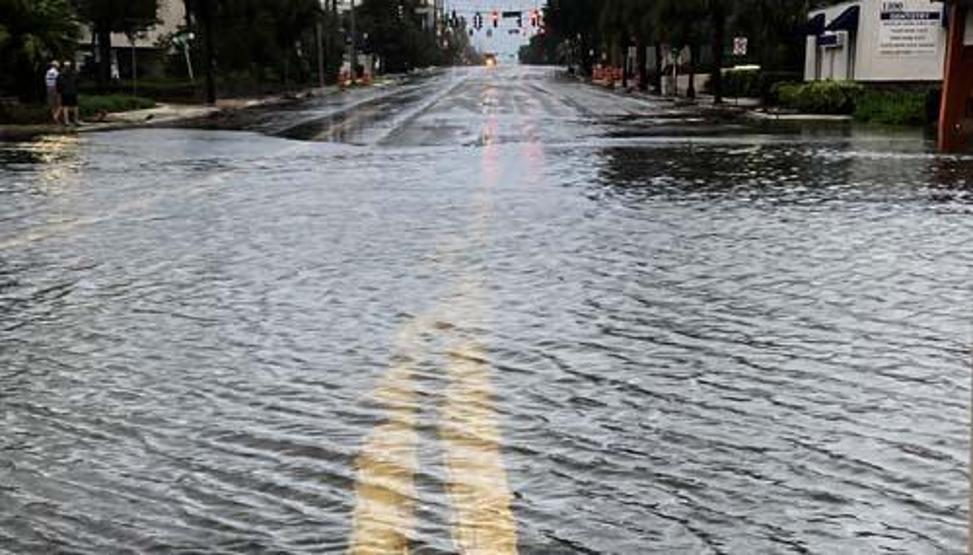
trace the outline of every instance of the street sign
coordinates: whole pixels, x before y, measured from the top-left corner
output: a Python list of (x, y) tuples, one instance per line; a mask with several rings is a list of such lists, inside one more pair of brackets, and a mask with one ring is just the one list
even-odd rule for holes
[(748, 39), (745, 37), (735, 37), (733, 43), (733, 54), (736, 56), (746, 56), (748, 52)]

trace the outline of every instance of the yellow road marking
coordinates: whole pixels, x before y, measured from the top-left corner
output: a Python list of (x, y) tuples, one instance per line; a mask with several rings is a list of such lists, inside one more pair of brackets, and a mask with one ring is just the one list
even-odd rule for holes
[[(446, 355), (445, 373), (448, 383), (443, 396), (439, 437), (443, 444), (447, 494), (453, 510), (452, 534), (456, 550), (465, 555), (515, 555), (518, 551), (517, 524), (511, 507), (513, 501), (500, 448), (502, 444), (490, 367), (483, 346), (473, 339), (464, 338), (457, 341)], [(417, 494), (413, 480), (417, 470), (417, 397), (414, 387), (414, 358), (392, 366), (378, 391), (388, 414), (388, 421), (372, 431), (358, 458), (357, 506), (355, 510), (350, 554), (354, 555), (407, 554), (414, 523), (414, 512)], [(486, 238), (493, 206), (488, 191), (499, 180), (501, 167), (492, 139), (498, 128), (496, 118), (490, 118), (484, 130), (487, 145), (483, 153), (483, 183), (472, 199), (476, 212), (471, 223), (470, 233), (450, 248), (440, 244), (437, 258), (445, 258), (444, 265), (455, 266), (454, 256), (465, 250), (481, 247)], [(470, 317), (482, 317), (488, 306), (483, 297), (484, 292), (467, 273), (460, 278), (458, 294), (406, 327), (396, 349), (415, 352), (417, 344), (417, 330), (439, 333), (454, 333), (456, 326), (436, 318), (444, 312)]]
[(490, 369), (481, 345), (468, 342), (449, 354), (448, 374), (452, 382), (446, 391), (440, 435), (444, 443), (448, 483), (447, 488), (456, 516), (454, 540), (460, 553), (471, 555), (501, 555), (517, 553), (517, 529), (511, 506), (512, 498), (500, 450), (501, 438), (494, 403), (494, 392), (490, 377)]
[(417, 400), (413, 377), (416, 361), (412, 354), (418, 352), (414, 345), (418, 339), (415, 326), (410, 324), (399, 338), (399, 358), (390, 369), (376, 393), (376, 400), (385, 406), (387, 421), (374, 429), (360, 452), (356, 462), (357, 471), (356, 498), (350, 554), (357, 555), (407, 554), (414, 523), (414, 505), (417, 497), (414, 478), (418, 465)]

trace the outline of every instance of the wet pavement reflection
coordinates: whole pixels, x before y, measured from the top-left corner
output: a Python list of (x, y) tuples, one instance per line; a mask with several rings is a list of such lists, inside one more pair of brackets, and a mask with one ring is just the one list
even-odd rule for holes
[(263, 119), (251, 132), (192, 129), (129, 130), (0, 146), (0, 552), (182, 552), (649, 553), (963, 553), (967, 535), (970, 373), (970, 268), (973, 263), (973, 157), (935, 155), (923, 134), (846, 126), (795, 126), (718, 121), (668, 103), (618, 96), (561, 79), (548, 69), (452, 70), (384, 93), (317, 100)]

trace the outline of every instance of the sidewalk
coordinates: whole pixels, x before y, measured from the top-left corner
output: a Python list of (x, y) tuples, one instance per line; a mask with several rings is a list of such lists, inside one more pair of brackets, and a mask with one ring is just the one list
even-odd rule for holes
[(694, 99), (658, 95), (633, 89), (627, 90), (618, 88), (614, 89), (604, 89), (620, 95), (634, 96), (651, 101), (671, 102), (680, 107), (693, 107), (712, 112), (735, 113), (754, 120), (824, 122), (846, 122), (853, 121), (854, 117), (846, 115), (834, 115), (799, 113), (775, 107), (764, 106), (760, 98), (742, 97), (738, 98), (730, 97), (724, 97), (722, 104), (715, 104), (715, 97), (710, 94), (697, 94)]
[(347, 87), (331, 86), (310, 88), (258, 97), (219, 99), (215, 105), (158, 103), (154, 108), (106, 114), (98, 121), (85, 121), (81, 127), (67, 127), (55, 124), (15, 125), (0, 125), (0, 142), (5, 141), (27, 140), (41, 135), (68, 135), (124, 129), (159, 126), (208, 118), (217, 118), (221, 114), (230, 114), (254, 108), (268, 107), (313, 98), (322, 98), (349, 90), (369, 88), (382, 89), (396, 86), (415, 77), (430, 76), (440, 72), (442, 68), (433, 67), (416, 70), (409, 73), (378, 76), (374, 82), (366, 86)]
[(307, 89), (298, 91), (251, 98), (219, 99), (215, 105), (195, 104), (179, 104), (159, 103), (154, 108), (105, 114), (99, 121), (84, 121), (81, 127), (67, 127), (55, 124), (13, 125), (0, 125), (0, 141), (24, 140), (43, 135), (66, 135), (164, 125), (200, 118), (211, 117), (223, 112), (230, 112), (297, 101), (314, 97), (321, 97), (339, 93), (342, 89), (336, 86)]

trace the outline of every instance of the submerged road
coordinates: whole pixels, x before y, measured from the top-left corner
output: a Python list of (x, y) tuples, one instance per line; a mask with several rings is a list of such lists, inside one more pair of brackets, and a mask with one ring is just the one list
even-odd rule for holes
[(262, 113), (243, 132), (190, 129), (131, 130), (0, 145), (0, 553), (592, 553), (962, 553), (967, 539), (970, 384), (970, 268), (973, 263), (973, 158), (938, 156), (923, 136), (842, 126), (761, 126), (717, 122), (666, 102), (619, 96), (559, 78), (551, 69), (454, 69), (383, 91), (359, 91)]

